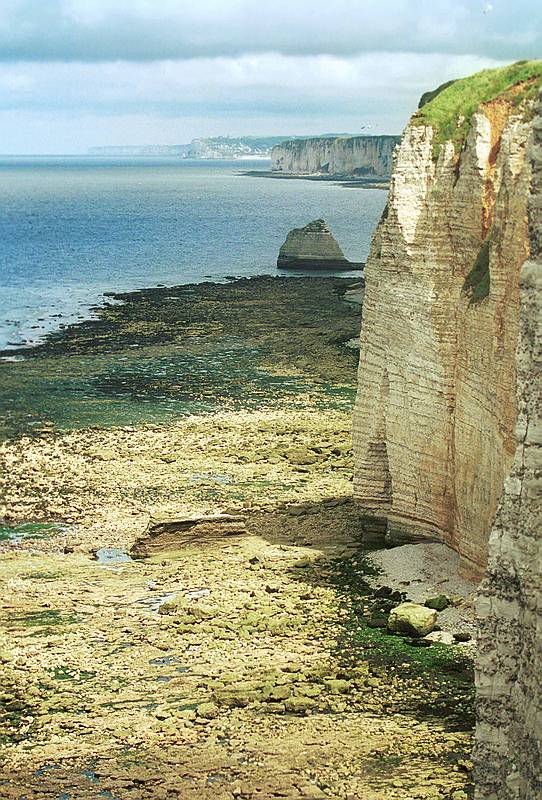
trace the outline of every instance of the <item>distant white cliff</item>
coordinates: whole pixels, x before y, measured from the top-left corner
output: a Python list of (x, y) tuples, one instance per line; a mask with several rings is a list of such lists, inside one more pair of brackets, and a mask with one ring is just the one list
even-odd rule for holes
[(169, 145), (150, 145), (132, 146), (128, 145), (91, 147), (87, 154), (97, 156), (169, 156), (194, 159), (235, 159), (258, 158), (265, 159), (270, 158), (273, 146), (283, 141), (285, 137), (275, 136), (256, 136), (236, 137), (219, 136), (193, 139), (189, 144)]
[(271, 171), (293, 174), (347, 176), (369, 176), (373, 175), (384, 176), (391, 174), (393, 152), (401, 138), (397, 136), (379, 136), (360, 135), (348, 136), (317, 137), (284, 141), (274, 146), (271, 152)]

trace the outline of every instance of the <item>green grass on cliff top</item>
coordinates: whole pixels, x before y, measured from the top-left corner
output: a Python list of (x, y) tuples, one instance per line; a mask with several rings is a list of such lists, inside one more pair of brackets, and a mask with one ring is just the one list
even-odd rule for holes
[[(481, 104), (501, 96), (509, 99), (514, 105), (519, 106), (525, 101), (535, 99), (542, 84), (542, 60), (518, 61), (502, 68), (484, 70), (466, 78), (455, 81), (450, 84), (444, 84), (443, 89), (413, 115), (412, 124), (432, 126), (435, 132), (435, 145), (451, 140), (456, 146), (456, 152), (462, 147), (466, 138), (472, 116)], [(520, 92), (511, 91), (515, 84), (527, 82)]]

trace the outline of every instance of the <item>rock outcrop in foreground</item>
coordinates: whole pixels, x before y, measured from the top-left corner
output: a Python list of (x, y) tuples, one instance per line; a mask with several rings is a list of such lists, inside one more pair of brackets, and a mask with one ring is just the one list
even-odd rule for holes
[(302, 139), (288, 140), (277, 145), (271, 151), (272, 162), (271, 167), (272, 171), (295, 174), (332, 175), (344, 177), (369, 175), (386, 176), (391, 173), (393, 152), (401, 137), (395, 136), (377, 136), (359, 135), (351, 136), (318, 137)]
[(504, 493), (490, 538), (488, 571), (481, 587), (478, 608), (481, 619), (477, 673), (477, 704), (478, 718), (476, 748), (478, 799), (483, 800), (538, 800), (542, 795), (542, 694), (540, 681), (542, 674), (542, 536), (540, 524), (540, 497), (542, 493), (542, 425), (540, 379), (542, 360), (541, 337), (542, 301), (542, 112), (535, 121), (534, 166), (530, 210), (531, 232), (531, 257), (523, 266), (520, 278), (520, 336), (517, 354), (517, 391), (518, 419), (516, 429), (516, 452), (512, 470), (506, 481)]
[(354, 417), (355, 496), (367, 513), (386, 519), (390, 541), (431, 539), (443, 541), (459, 552), (465, 573), (480, 577), (487, 563), (487, 544), (505, 478), (512, 465), (516, 448), (516, 350), (520, 320), (520, 270), (529, 252), (527, 210), (532, 165), (524, 153), (532, 135), (532, 112), (542, 73), (541, 61), (521, 63), (471, 76), (444, 89), (414, 115), (395, 154), (388, 206), (375, 234), (366, 269), (366, 287), (360, 348), (359, 388)]
[(282, 268), (308, 270), (314, 269), (329, 270), (354, 270), (363, 268), (363, 264), (349, 261), (345, 257), (339, 245), (333, 236), (329, 227), (322, 218), (308, 223), (305, 227), (291, 230), (281, 248), (277, 261), (277, 267)]

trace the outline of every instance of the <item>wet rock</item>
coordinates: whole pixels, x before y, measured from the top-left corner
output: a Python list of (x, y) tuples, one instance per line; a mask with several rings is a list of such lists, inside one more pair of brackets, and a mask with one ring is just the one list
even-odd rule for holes
[(216, 718), (219, 714), (219, 708), (217, 704), (213, 702), (207, 702), (200, 704), (197, 708), (197, 715), (205, 719), (211, 720)]
[(396, 607), (391, 610), (388, 620), (388, 629), (393, 632), (403, 633), (411, 636), (420, 637), (425, 636), (433, 630), (437, 617), (437, 612), (433, 609), (411, 602), (405, 602)]
[(284, 704), (285, 710), (294, 713), (306, 713), (315, 707), (316, 703), (313, 699), (303, 696), (292, 696), (285, 700)]
[(450, 602), (446, 595), (441, 594), (437, 596), (429, 599), (425, 601), (424, 605), (428, 608), (433, 609), (439, 612), (447, 608)]
[(326, 690), (332, 694), (343, 694), (348, 692), (351, 688), (351, 683), (349, 680), (339, 679), (327, 679), (324, 683)]
[(465, 631), (460, 631), (453, 634), (455, 641), (459, 643), (463, 643), (468, 642), (472, 640), (472, 635), (469, 633)]
[(444, 631), (433, 631), (426, 636), (425, 639), (434, 643), (438, 643), (448, 645), (454, 644), (456, 640), (452, 634), (448, 632)]
[(285, 456), (291, 464), (298, 465), (308, 465), (313, 464), (319, 461), (318, 455), (304, 448), (292, 448), (285, 451)]

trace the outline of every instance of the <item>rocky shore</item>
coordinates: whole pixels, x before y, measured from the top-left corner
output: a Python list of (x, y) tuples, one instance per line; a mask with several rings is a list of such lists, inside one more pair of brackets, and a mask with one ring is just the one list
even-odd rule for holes
[[(343, 300), (352, 280), (323, 278), (261, 278), (255, 280), (151, 290), (117, 297), (99, 312), (99, 319), (61, 331), (19, 361), (0, 365), (9, 403), (0, 458), (3, 479), (0, 576), (4, 587), (0, 623), (2, 772), (0, 794), (7, 798), (211, 798), (302, 798), (463, 800), (470, 796), (470, 747), (473, 724), (472, 644), (456, 639), (450, 646), (387, 630), (393, 607), (415, 599), (444, 630), (463, 633), (472, 613), (470, 588), (445, 581), (433, 585), (400, 555), (401, 568), (383, 547), (381, 530), (352, 503), (350, 418), (355, 386), (357, 351), (346, 345), (358, 334), (360, 306)], [(189, 536), (175, 538), (170, 523), (192, 517), (208, 520)], [(447, 611), (423, 605), (444, 595)], [(232, 528), (219, 523), (224, 514), (236, 522)]]
[(339, 175), (311, 175), (304, 173), (286, 173), (274, 172), (270, 170), (247, 170), (240, 174), (252, 177), (269, 178), (285, 180), (304, 180), (336, 183), (346, 188), (383, 189), (388, 189), (390, 181), (388, 176), (375, 176), (367, 177), (365, 176), (355, 177), (349, 174)]

